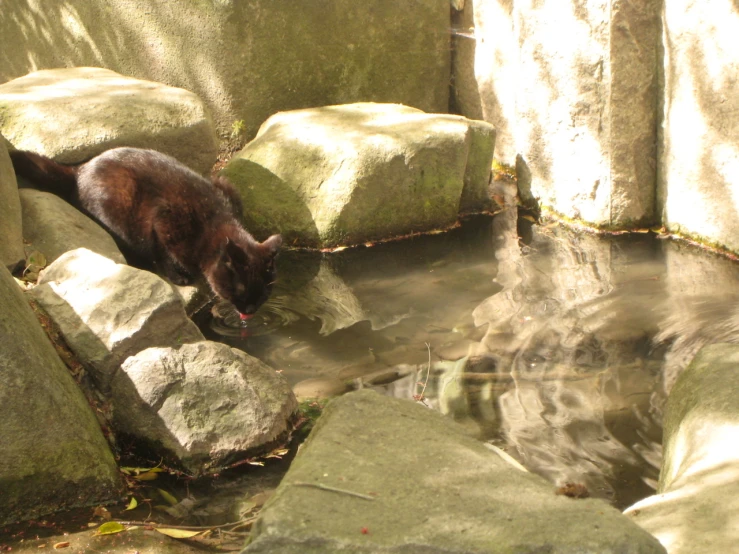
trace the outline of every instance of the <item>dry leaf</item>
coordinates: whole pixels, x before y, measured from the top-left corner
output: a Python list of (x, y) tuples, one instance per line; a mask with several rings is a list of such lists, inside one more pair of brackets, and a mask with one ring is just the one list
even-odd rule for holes
[(182, 539), (195, 537), (201, 533), (201, 531), (196, 531), (180, 529), (155, 527), (155, 530), (160, 533), (173, 538)]
[(133, 475), (133, 479), (134, 478), (141, 481), (149, 481), (154, 480), (158, 478), (158, 472), (150, 471), (136, 475)]

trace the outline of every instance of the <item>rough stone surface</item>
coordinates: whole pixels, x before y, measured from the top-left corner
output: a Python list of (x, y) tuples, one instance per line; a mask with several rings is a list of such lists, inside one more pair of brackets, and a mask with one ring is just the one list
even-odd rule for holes
[(64, 163), (79, 163), (113, 147), (124, 146), (154, 149), (170, 155), (200, 173), (207, 173), (216, 161), (217, 143), (214, 124), (204, 104), (194, 93), (153, 82), (130, 78), (106, 69), (91, 67), (39, 71), (0, 85), (0, 130), (16, 148), (40, 153)]
[(0, 29), (4, 47), (0, 53), (0, 82), (22, 76), (32, 70), (51, 67), (90, 66), (106, 67), (121, 73), (195, 91), (210, 106), (223, 136), (231, 134), (235, 122), (243, 121), (243, 139), (252, 139), (260, 124), (277, 111), (359, 101), (400, 102), (428, 111), (447, 111), (450, 73), (449, 38), (449, 5), (448, 1), (334, 0), (327, 2), (297, 2), (293, 0), (225, 0), (176, 3), (160, 0), (111, 0), (101, 3), (78, 0), (55, 3), (21, 0), (4, 0)]
[(510, 165), (514, 165), (517, 153), (515, 141), (516, 115), (516, 90), (519, 46), (516, 36), (514, 0), (466, 0), (456, 19), (456, 32), (453, 36), (454, 44), (454, 98), (457, 110), (466, 117), (483, 120), (494, 124), (497, 132), (495, 154), (497, 160)]
[(86, 506), (117, 499), (121, 491), (116, 464), (89, 405), (46, 336), (18, 286), (5, 268), (0, 266), (0, 405), (0, 440), (3, 462), (0, 466), (0, 489), (2, 497), (0, 504), (0, 524), (35, 517), (68, 507)]
[(279, 230), (288, 244), (322, 247), (359, 243), (448, 226), (456, 221), (460, 211), (482, 210), (489, 206), (488, 185), (495, 138), (494, 128), (487, 123), (450, 115), (427, 114), (416, 109), (394, 104), (361, 103), (285, 112), (272, 116), (261, 128), (257, 137), (232, 159), (223, 172), (240, 190), (246, 206), (260, 206), (255, 210), (246, 210), (247, 229), (260, 236)]
[(266, 365), (242, 351), (214, 342), (204, 341), (176, 348), (151, 348), (127, 359), (112, 380), (113, 419), (116, 430), (145, 442), (168, 459), (174, 459), (189, 472), (196, 475), (216, 471), (271, 443), (289, 430), (288, 422), (297, 408), (297, 401), (285, 378)]
[(463, 31), (475, 38), (456, 37), (455, 78), (458, 108), (463, 115), (479, 117), (494, 124), (500, 133), (495, 157), (508, 164), (516, 162), (522, 198), (528, 203), (537, 203), (565, 216), (603, 227), (630, 227), (657, 219), (655, 199), (659, 84), (658, 63), (661, 45), (660, 2), (604, 2), (600, 0), (578, 0), (565, 4), (535, 0), (476, 0), (466, 3), (458, 21)]
[[(579, 552), (638, 553), (665, 552), (656, 540), (599, 499), (574, 500), (554, 494), (553, 487), (540, 478), (515, 468), (481, 443), (469, 437), (451, 420), (413, 402), (382, 396), (365, 390), (337, 398), (328, 405), (276, 492), (263, 509), (245, 553), (275, 552), (304, 554), (341, 552), (368, 553), (522, 553), (547, 552), (553, 554)], [(324, 490), (312, 485), (332, 487), (340, 491)], [(350, 493), (366, 495), (363, 499)]]
[(125, 259), (112, 238), (102, 227), (60, 198), (50, 193), (29, 189), (21, 189), (19, 193), (22, 207), (24, 237), (28, 244), (29, 251), (38, 250), (44, 254), (47, 263), (51, 263), (65, 252), (79, 248), (85, 248), (103, 256), (117, 263), (126, 263)]
[(736, 32), (737, 4), (729, 0), (720, 0), (707, 5), (695, 0), (679, 0), (665, 3), (664, 22), (666, 45), (664, 56), (665, 81), (663, 147), (660, 160), (659, 202), (665, 224), (671, 230), (739, 253), (739, 154), (739, 97), (736, 92), (739, 69), (739, 53), (736, 48)]
[(64, 254), (48, 267), (39, 280), (39, 285), (32, 290), (32, 294), (59, 327), (67, 343), (91, 374), (100, 388), (106, 392), (113, 373), (127, 357), (153, 346), (173, 346), (205, 339), (199, 330), (186, 316), (181, 298), (168, 283), (152, 273), (116, 263), (86, 249), (82, 248)]
[(23, 246), (23, 237), (20, 201), (18, 197), (18, 189), (14, 171), (7, 149), (7, 144), (4, 138), (0, 134), (0, 238), (0, 264), (12, 269), (25, 259), (25, 254)]
[(664, 451), (658, 493), (630, 507), (626, 512), (637, 523), (658, 538), (670, 553), (681, 554), (700, 552), (734, 552), (739, 541), (739, 425), (739, 411), (736, 400), (739, 389), (739, 344), (715, 344), (702, 349), (687, 369), (680, 375), (668, 399), (665, 416), (663, 445)]
[(662, 5), (660, 1), (604, 3), (599, 0), (579, 0), (563, 7), (557, 3), (529, 0), (515, 3), (520, 58), (519, 85), (516, 96), (518, 166), (525, 166), (518, 177), (530, 175), (530, 189), (524, 181), (521, 191), (531, 200), (538, 198), (541, 204), (567, 216), (605, 227), (628, 227), (652, 221), (655, 213), (658, 78), (657, 67), (660, 44), (660, 10)]

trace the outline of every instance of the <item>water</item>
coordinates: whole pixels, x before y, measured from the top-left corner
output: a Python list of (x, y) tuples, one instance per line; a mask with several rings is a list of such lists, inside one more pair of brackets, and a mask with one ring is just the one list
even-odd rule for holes
[(494, 217), (475, 217), (451, 232), (332, 253), (284, 252), (278, 262), (278, 284), (272, 298), (244, 328), (226, 306), (215, 308), (217, 316), (205, 324), (211, 337), (248, 352), (280, 371), (298, 391), (340, 392), (369, 387), (390, 395), (418, 400), (456, 420), (472, 435), (503, 448), (526, 467), (557, 485), (583, 483), (591, 494), (622, 508), (652, 493), (659, 472), (662, 415), (666, 396), (676, 377), (700, 347), (710, 342), (735, 341), (739, 335), (739, 310), (731, 292), (739, 290), (739, 268), (735, 263), (679, 243), (644, 234), (605, 237), (573, 232), (557, 225), (535, 226), (509, 210)]

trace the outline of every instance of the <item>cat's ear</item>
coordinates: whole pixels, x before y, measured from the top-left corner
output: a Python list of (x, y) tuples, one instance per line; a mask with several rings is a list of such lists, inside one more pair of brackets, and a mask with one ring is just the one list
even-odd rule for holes
[(246, 255), (242, 249), (234, 242), (227, 237), (224, 250), (222, 256), (226, 264), (234, 263), (241, 265), (246, 265), (248, 260)]
[(276, 256), (282, 244), (282, 239), (281, 235), (277, 234), (271, 236), (262, 243), (262, 245), (272, 257)]

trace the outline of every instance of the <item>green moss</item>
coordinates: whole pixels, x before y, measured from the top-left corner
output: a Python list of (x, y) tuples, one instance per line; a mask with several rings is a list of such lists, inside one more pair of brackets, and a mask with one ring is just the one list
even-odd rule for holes
[(311, 214), (297, 193), (282, 179), (261, 165), (243, 158), (234, 158), (221, 172), (240, 192), (244, 206), (244, 221), (247, 228), (254, 236), (261, 240), (275, 233), (282, 233), (285, 244), (301, 246), (319, 247), (318, 231)]
[(304, 440), (314, 427), (324, 410), (330, 399), (308, 399), (300, 402), (298, 408), (298, 413), (303, 423), (300, 427), (299, 432), (299, 438)]
[(646, 218), (638, 219), (626, 219), (619, 225), (605, 223), (603, 224), (596, 224), (573, 218), (564, 215), (547, 205), (538, 206), (543, 218), (558, 220), (569, 226), (589, 230), (593, 232), (610, 233), (618, 233), (635, 231), (641, 229), (651, 227), (652, 221)]

